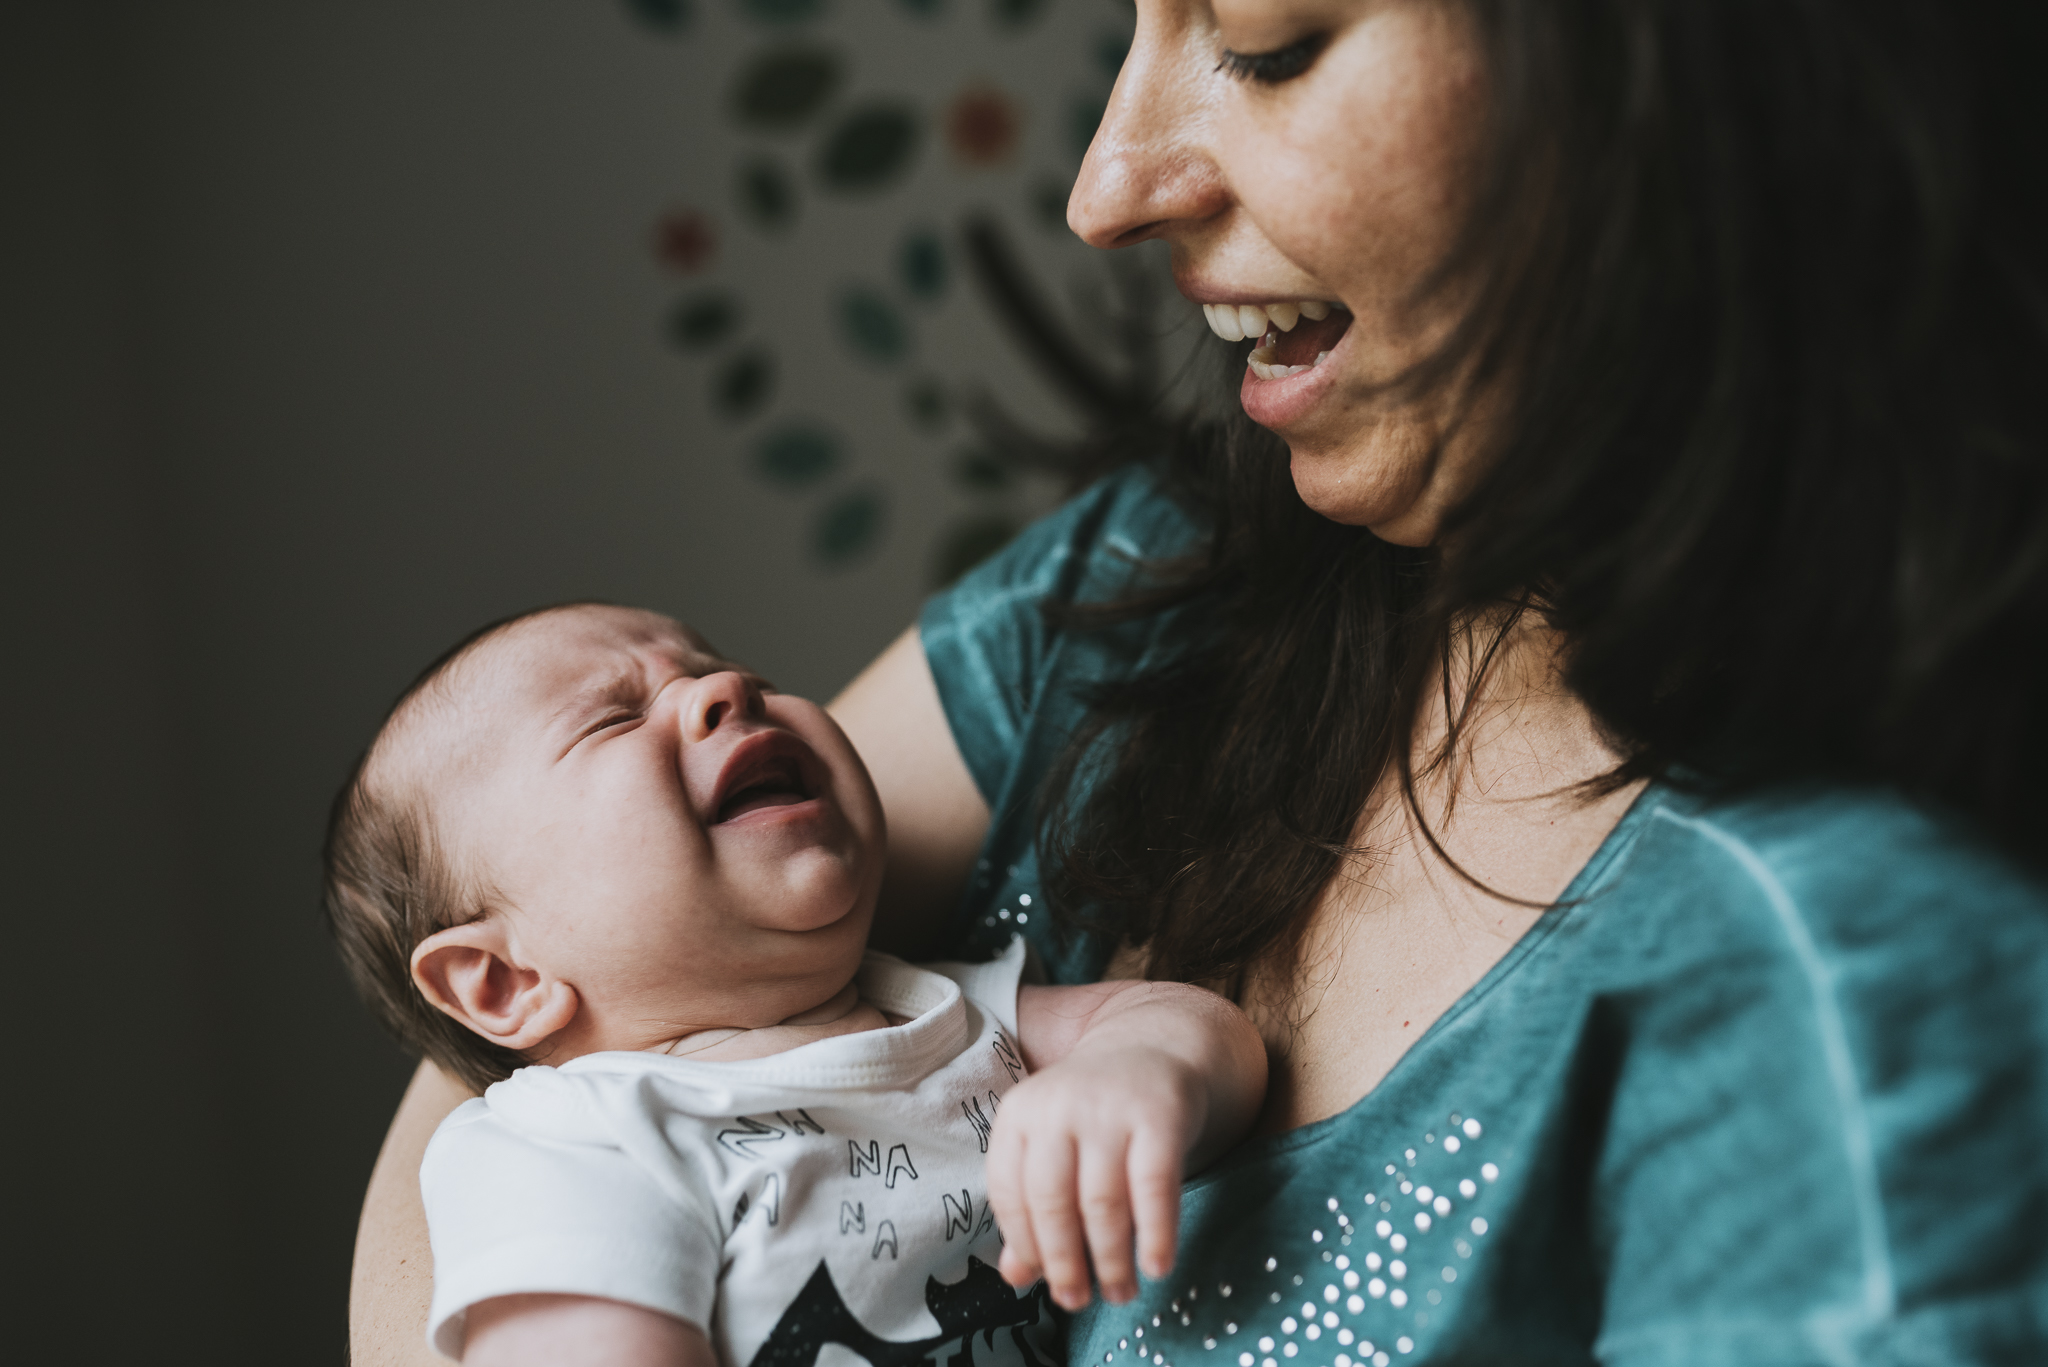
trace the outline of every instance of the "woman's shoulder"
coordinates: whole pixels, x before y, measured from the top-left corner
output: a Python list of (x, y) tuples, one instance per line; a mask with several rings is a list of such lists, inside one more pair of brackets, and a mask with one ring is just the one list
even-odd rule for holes
[(2022, 865), (1975, 830), (1965, 818), (1883, 788), (1811, 784), (1720, 799), (1667, 787), (1652, 790), (1635, 819), (1636, 837), (1613, 874), (1638, 888), (1661, 884), (1666, 896), (1703, 897), (1756, 910), (1797, 950), (1825, 957), (1877, 952), (1897, 961), (1944, 946), (1952, 953), (1969, 943), (2028, 950), (2048, 973), (2048, 879)]
[(1011, 544), (927, 602), (920, 620), (921, 643), (954, 739), (984, 796), (1000, 817), (1006, 793), (1028, 790), (1083, 719), (1090, 686), (1126, 673), (1166, 641), (1180, 615), (1170, 611), (1072, 630), (1047, 608), (1112, 602), (1154, 583), (1159, 569), (1200, 549), (1201, 528), (1149, 467), (1135, 464), (1108, 475), (1020, 534)]
[(1127, 590), (1134, 572), (1149, 563), (1186, 554), (1200, 542), (1200, 528), (1185, 506), (1169, 493), (1159, 473), (1147, 464), (1132, 464), (1104, 476), (1022, 531), (1012, 542), (934, 598), (926, 614), (926, 635), (937, 625), (957, 624), (1020, 601), (1103, 601)]
[[(1632, 835), (1587, 903), (1613, 943), (1617, 972), (1661, 981), (1667, 999), (1714, 998), (1728, 1013), (1818, 1018), (1815, 1047), (1842, 1049), (1878, 1070), (1901, 1048), (1923, 1059), (1934, 1054), (2023, 1055), (2048, 1063), (2048, 885), (1953, 815), (1884, 790), (1814, 785), (1717, 800), (1664, 788), (1654, 789), (1631, 817)], [(1602, 890), (1632, 916), (1605, 916)], [(1672, 966), (1685, 966), (1676, 980), (1662, 977)]]
[[(1834, 1288), (1845, 1300), (1844, 1334), (1962, 1336), (1989, 1331), (1976, 1312), (1935, 1308), (1959, 1287), (1988, 1298), (1983, 1314), (2014, 1284), (2039, 1285), (2038, 1239), (2014, 1206), (2048, 1193), (2040, 1152), (2048, 1131), (2048, 888), (1959, 817), (1881, 789), (1812, 785), (1721, 799), (1656, 786), (1626, 821), (1619, 848), (1563, 919), (1583, 948), (1559, 965), (1578, 974), (1591, 1049), (1617, 1058), (1602, 1167), (1616, 1176), (1612, 1215), (1641, 1252), (1664, 1243), (1659, 1222), (1692, 1210), (1700, 1247), (1715, 1259), (1744, 1248), (1759, 1281), (1727, 1287), (1760, 1303)], [(1681, 1303), (1718, 1274), (1667, 1255), (1658, 1270), (1618, 1274), (1613, 1293), (1632, 1307), (1613, 1328), (1645, 1353), (1669, 1348), (1657, 1326), (1694, 1319)], [(1796, 1212), (1780, 1238), (1756, 1233)]]

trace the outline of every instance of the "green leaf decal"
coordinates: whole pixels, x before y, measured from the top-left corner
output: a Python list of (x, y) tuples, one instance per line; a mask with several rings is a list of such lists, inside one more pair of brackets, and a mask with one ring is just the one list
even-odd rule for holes
[(626, 0), (626, 8), (635, 18), (648, 27), (662, 32), (676, 32), (688, 25), (693, 16), (693, 7), (688, 0)]
[(1030, 202), (1041, 227), (1049, 231), (1064, 234), (1068, 229), (1066, 214), (1072, 187), (1070, 183), (1047, 178), (1039, 180), (1030, 190)]
[(947, 586), (1006, 545), (1017, 533), (1019, 526), (1015, 521), (1001, 516), (986, 515), (969, 518), (956, 523), (943, 534), (936, 547), (932, 564), (932, 583), (935, 588)]
[(839, 58), (830, 50), (805, 44), (777, 47), (761, 54), (748, 64), (731, 93), (732, 114), (743, 124), (770, 131), (788, 131), (801, 126), (822, 108), (838, 87), (842, 73)]
[(1099, 67), (1113, 80), (1118, 76), (1127, 57), (1132, 42), (1129, 36), (1114, 32), (1104, 32), (1097, 37), (1094, 47), (1094, 55)]
[(905, 290), (915, 297), (930, 300), (942, 296), (948, 282), (948, 263), (944, 248), (937, 234), (927, 230), (915, 230), (905, 238), (899, 251), (899, 271)]
[(788, 227), (796, 220), (798, 206), (798, 190), (792, 178), (780, 162), (760, 156), (742, 165), (738, 173), (736, 190), (741, 209), (756, 226), (768, 231), (778, 231)]
[(873, 360), (891, 362), (901, 359), (910, 350), (911, 338), (909, 327), (895, 307), (876, 292), (856, 287), (847, 291), (840, 300), (839, 321), (845, 340), (853, 350)]
[(789, 488), (803, 488), (823, 480), (841, 466), (842, 456), (839, 440), (830, 433), (814, 426), (798, 425), (778, 430), (762, 440), (754, 452), (753, 467), (765, 480)]
[(1084, 97), (1075, 99), (1070, 105), (1068, 115), (1068, 132), (1073, 155), (1078, 159), (1084, 157), (1106, 112), (1106, 100)]
[(773, 394), (775, 374), (773, 359), (765, 352), (756, 350), (744, 353), (727, 362), (713, 378), (711, 395), (714, 408), (723, 416), (732, 420), (740, 420), (757, 412)]
[(1000, 26), (1012, 28), (1023, 28), (1036, 20), (1045, 8), (1045, 0), (991, 0), (991, 14), (994, 21)]
[(931, 431), (941, 428), (949, 415), (950, 405), (943, 385), (936, 378), (927, 376), (914, 380), (905, 387), (904, 398), (905, 406), (912, 420), (921, 428)]
[(906, 170), (916, 151), (920, 132), (919, 118), (913, 110), (894, 104), (871, 104), (849, 115), (831, 132), (819, 151), (816, 169), (821, 182), (830, 190), (845, 193), (874, 191), (887, 185)]
[(739, 0), (739, 8), (746, 17), (758, 23), (776, 25), (804, 22), (819, 17), (825, 10), (824, 0)]
[(975, 493), (998, 492), (1008, 488), (1013, 481), (1013, 471), (987, 452), (970, 448), (960, 452), (954, 460), (952, 471), (956, 483), (965, 490)]
[(879, 490), (864, 488), (841, 495), (823, 510), (812, 527), (812, 548), (817, 557), (828, 565), (844, 565), (856, 559), (873, 547), (879, 538), (884, 523), (884, 506)]
[(687, 299), (678, 304), (669, 319), (668, 332), (671, 341), (680, 348), (693, 351), (706, 349), (726, 339), (738, 324), (741, 310), (736, 301), (722, 292), (707, 292)]

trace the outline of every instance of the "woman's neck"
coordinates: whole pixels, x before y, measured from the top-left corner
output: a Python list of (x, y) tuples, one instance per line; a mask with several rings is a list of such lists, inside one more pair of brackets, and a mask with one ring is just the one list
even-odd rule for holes
[(1622, 759), (1601, 735), (1590, 711), (1565, 683), (1566, 639), (1534, 609), (1504, 610), (1475, 618), (1454, 632), (1448, 662), (1419, 698), (1409, 758), (1417, 796), (1434, 819), (1450, 821), (1457, 805), (1468, 798), (1530, 801), (1565, 796), (1612, 770)]

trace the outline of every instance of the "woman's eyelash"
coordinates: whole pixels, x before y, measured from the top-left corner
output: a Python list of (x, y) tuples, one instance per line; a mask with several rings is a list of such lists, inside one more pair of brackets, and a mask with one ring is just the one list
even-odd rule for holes
[(1283, 47), (1262, 53), (1241, 53), (1225, 49), (1216, 69), (1236, 79), (1253, 81), (1262, 84), (1274, 84), (1288, 80), (1303, 73), (1313, 61), (1327, 41), (1326, 34), (1314, 34)]

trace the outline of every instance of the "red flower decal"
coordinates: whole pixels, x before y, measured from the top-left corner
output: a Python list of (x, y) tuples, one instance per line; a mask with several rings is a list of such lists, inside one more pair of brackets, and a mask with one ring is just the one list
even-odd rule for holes
[(665, 215), (656, 224), (653, 235), (653, 248), (658, 259), (666, 266), (681, 273), (694, 273), (706, 265), (715, 253), (717, 244), (716, 233), (707, 217), (697, 210), (680, 210)]
[(1016, 105), (1009, 97), (992, 88), (970, 88), (954, 98), (946, 113), (946, 137), (955, 155), (968, 165), (983, 166), (995, 164), (1007, 158), (1016, 145), (1021, 129), (1021, 118)]

